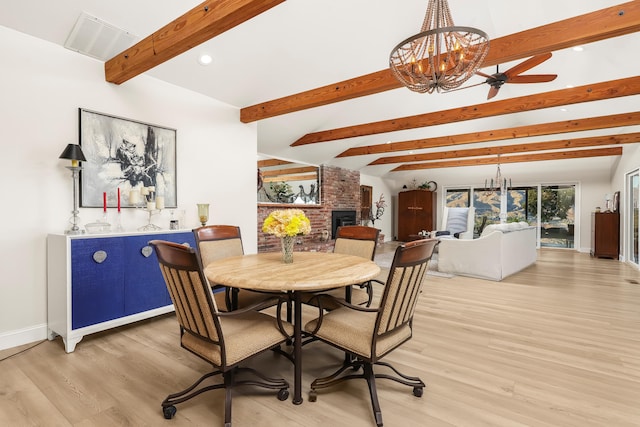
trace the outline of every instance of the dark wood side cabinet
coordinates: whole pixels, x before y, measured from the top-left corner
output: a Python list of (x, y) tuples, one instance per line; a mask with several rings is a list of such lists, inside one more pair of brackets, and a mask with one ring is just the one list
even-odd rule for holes
[(619, 255), (620, 215), (616, 212), (592, 212), (591, 231), (591, 255), (595, 257), (618, 259)]
[(436, 193), (428, 190), (411, 190), (400, 192), (398, 196), (398, 241), (411, 241), (410, 235), (415, 235), (423, 230), (428, 231), (432, 231), (436, 229)]

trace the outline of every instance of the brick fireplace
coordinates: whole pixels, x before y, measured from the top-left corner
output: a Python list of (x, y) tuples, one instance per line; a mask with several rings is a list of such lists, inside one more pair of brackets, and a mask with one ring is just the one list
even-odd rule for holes
[(332, 239), (335, 239), (337, 230), (339, 226), (356, 225), (357, 223), (357, 215), (356, 210), (333, 210), (331, 213), (331, 233), (330, 235)]
[[(335, 231), (333, 227), (332, 212), (337, 211), (341, 212), (348, 211), (355, 213), (355, 225), (360, 223), (360, 172), (330, 166), (320, 165), (320, 171), (321, 205), (316, 206), (298, 205), (292, 205), (262, 204), (258, 206), (258, 222), (257, 226), (258, 242), (258, 252), (269, 252), (281, 250), (280, 239), (262, 232), (262, 224), (271, 211), (279, 209), (294, 208), (301, 208), (310, 220), (312, 230), (309, 235), (298, 237), (294, 251), (327, 251), (333, 248), (333, 235)], [(329, 238), (324, 240), (323, 235)]]

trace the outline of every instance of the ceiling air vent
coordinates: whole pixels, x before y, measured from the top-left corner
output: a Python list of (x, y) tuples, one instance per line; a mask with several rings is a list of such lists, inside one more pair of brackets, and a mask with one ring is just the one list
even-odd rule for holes
[(64, 46), (69, 49), (103, 61), (110, 59), (139, 41), (139, 37), (120, 29), (97, 18), (82, 12), (67, 39)]

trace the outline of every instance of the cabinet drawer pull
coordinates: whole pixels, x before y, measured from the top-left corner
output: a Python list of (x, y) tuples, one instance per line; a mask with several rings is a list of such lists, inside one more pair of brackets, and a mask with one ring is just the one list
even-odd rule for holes
[(147, 258), (153, 253), (153, 250), (151, 246), (144, 246), (141, 250), (142, 255)]
[(92, 257), (95, 262), (99, 264), (105, 261), (107, 257), (107, 255), (106, 251), (102, 250), (101, 250), (94, 252), (94, 253)]

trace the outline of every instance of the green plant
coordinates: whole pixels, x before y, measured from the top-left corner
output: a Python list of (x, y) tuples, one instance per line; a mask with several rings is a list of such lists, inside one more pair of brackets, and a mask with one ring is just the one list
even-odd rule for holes
[(420, 189), (434, 191), (436, 191), (437, 187), (437, 185), (435, 181), (426, 181), (424, 182), (417, 187)]

